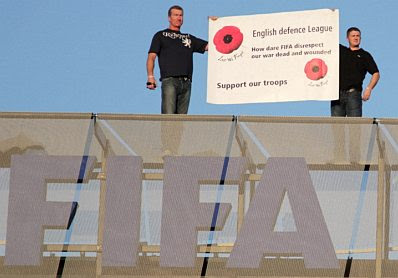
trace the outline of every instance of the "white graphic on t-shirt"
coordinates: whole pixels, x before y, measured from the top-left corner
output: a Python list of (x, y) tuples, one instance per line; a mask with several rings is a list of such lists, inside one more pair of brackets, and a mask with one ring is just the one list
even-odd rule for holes
[(184, 34), (169, 32), (163, 32), (162, 35), (166, 37), (168, 37), (172, 39), (181, 39), (181, 40), (185, 47), (191, 48), (191, 42), (192, 42), (190, 38), (189, 39), (190, 35), (188, 34)]
[(189, 34), (174, 33), (170, 32), (162, 32), (163, 36), (168, 37), (172, 39), (183, 39), (189, 37)]
[(191, 40), (188, 38), (183, 38), (182, 40), (182, 44), (183, 43), (185, 47), (191, 48)]

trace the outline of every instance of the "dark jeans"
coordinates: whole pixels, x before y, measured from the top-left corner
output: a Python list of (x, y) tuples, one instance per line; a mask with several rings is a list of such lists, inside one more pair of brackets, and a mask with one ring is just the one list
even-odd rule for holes
[(186, 77), (168, 77), (162, 79), (162, 86), (161, 84), (162, 92), (162, 101), (161, 114), (187, 114), (188, 110), (191, 92), (191, 80)]
[(361, 91), (354, 89), (348, 90), (339, 90), (339, 99), (331, 102), (331, 116), (338, 117), (346, 117), (344, 116), (353, 117), (362, 117), (362, 100)]

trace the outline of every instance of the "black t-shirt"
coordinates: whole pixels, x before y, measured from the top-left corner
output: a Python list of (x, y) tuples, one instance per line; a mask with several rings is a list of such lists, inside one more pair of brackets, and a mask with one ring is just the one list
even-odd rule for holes
[(362, 91), (362, 84), (367, 72), (373, 75), (374, 73), (379, 72), (378, 68), (371, 54), (364, 50), (363, 49), (355, 50), (354, 51), (342, 45), (340, 45), (340, 84), (340, 89), (346, 89), (355, 88)]
[(197, 38), (189, 34), (183, 34), (180, 32), (167, 29), (155, 33), (148, 53), (157, 53), (161, 78), (176, 76), (185, 76), (192, 77), (193, 67), (193, 53), (195, 52), (204, 53), (207, 43), (207, 41)]

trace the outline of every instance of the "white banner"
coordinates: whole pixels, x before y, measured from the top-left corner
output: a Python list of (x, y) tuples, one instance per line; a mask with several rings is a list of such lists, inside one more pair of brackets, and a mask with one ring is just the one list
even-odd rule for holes
[(316, 100), (329, 100), (338, 99), (339, 71), (339, 10), (322, 9), (318, 10), (242, 16), (224, 17), (209, 21), (209, 48), (208, 63), (207, 102), (217, 104), (226, 104)]

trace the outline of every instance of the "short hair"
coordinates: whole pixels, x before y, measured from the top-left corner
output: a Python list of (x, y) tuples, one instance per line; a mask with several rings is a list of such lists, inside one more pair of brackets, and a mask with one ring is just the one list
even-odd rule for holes
[(173, 6), (169, 8), (168, 13), (169, 18), (171, 15), (171, 13), (172, 9), (176, 9), (182, 11), (183, 13), (183, 8), (182, 7), (177, 5), (173, 5)]
[(348, 37), (350, 32), (355, 31), (359, 32), (361, 35), (361, 32), (359, 28), (355, 27), (351, 27), (347, 29), (346, 36)]

